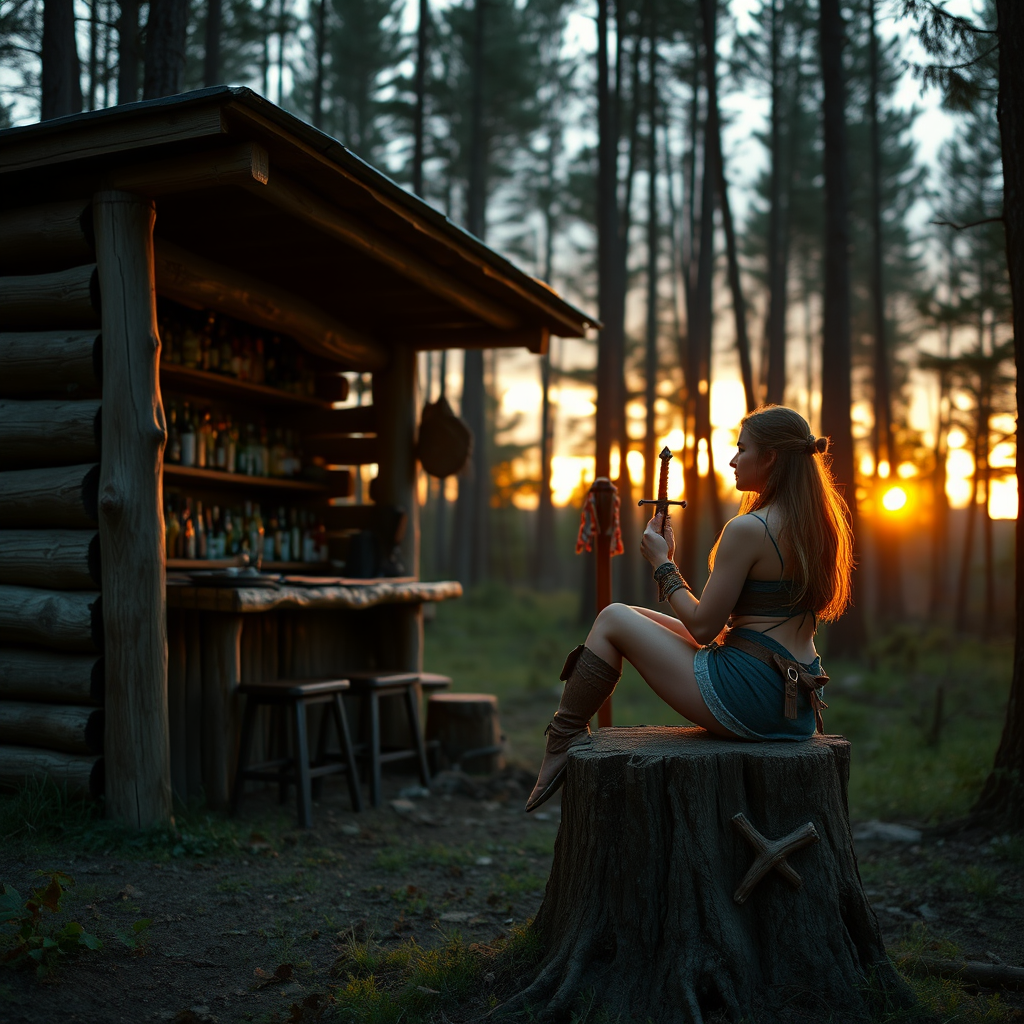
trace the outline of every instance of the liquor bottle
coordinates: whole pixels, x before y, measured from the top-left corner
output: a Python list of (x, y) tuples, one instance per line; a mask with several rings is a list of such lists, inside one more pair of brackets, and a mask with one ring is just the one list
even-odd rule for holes
[(278, 535), (275, 539), (276, 546), (279, 553), (279, 557), (282, 562), (288, 562), (292, 560), (291, 535), (287, 520), (286, 510), (280, 506), (278, 516)]
[(226, 323), (221, 323), (218, 330), (218, 337), (219, 353), (218, 362), (219, 372), (226, 375), (232, 375), (233, 371), (233, 352), (230, 334)]
[(225, 507), (223, 514), (223, 523), (224, 553), (222, 557), (230, 557), (237, 553), (236, 548), (236, 531), (234, 519), (230, 508)]
[(322, 520), (319, 519), (313, 533), (314, 542), (314, 546), (317, 553), (317, 560), (324, 562), (329, 561), (329, 549), (327, 539), (327, 532)]
[(241, 379), (241, 364), (242, 360), (241, 353), (241, 343), (238, 337), (232, 338), (232, 354), (230, 363), (231, 371), (231, 376), (237, 379)]
[(272, 515), (265, 520), (264, 545), (264, 553), (263, 560), (267, 562), (276, 560), (275, 545), (275, 536), (276, 522)]
[(181, 446), (181, 438), (177, 422), (177, 405), (172, 401), (169, 405), (168, 439), (165, 454), (165, 460), (169, 463), (180, 464), (182, 455)]
[(196, 506), (195, 525), (195, 541), (196, 557), (201, 560), (208, 559), (208, 538), (203, 510), (202, 502), (197, 500)]
[(182, 342), (182, 364), (186, 367), (192, 369), (198, 369), (201, 359), (201, 339), (191, 324), (186, 324), (183, 331)]
[(262, 336), (257, 336), (255, 340), (254, 351), (251, 368), (251, 379), (254, 384), (265, 384), (266, 380), (266, 374), (264, 344)]
[(196, 542), (195, 525), (192, 518), (191, 499), (185, 498), (182, 514), (182, 524), (183, 558), (194, 561), (196, 557)]
[(317, 549), (315, 548), (309, 513), (304, 511), (301, 513), (302, 527), (302, 561), (308, 563), (319, 561)]
[(215, 505), (212, 510), (212, 525), (208, 547), (211, 559), (222, 559), (225, 555), (225, 550), (223, 526), (223, 520), (220, 508)]
[(269, 471), (270, 467), (270, 450), (268, 432), (265, 422), (260, 424), (258, 439), (258, 457), (260, 469), (256, 475), (265, 476), (270, 475)]
[(173, 502), (168, 502), (165, 511), (165, 538), (166, 558), (172, 559), (177, 557), (177, 548), (181, 525)]
[(289, 512), (290, 551), (292, 560), (298, 561), (302, 560), (302, 544), (301, 531), (299, 526), (298, 511), (293, 507)]
[(216, 337), (216, 314), (210, 312), (203, 333), (204, 368), (210, 372), (219, 372), (220, 347)]
[(181, 465), (191, 467), (196, 465), (197, 447), (197, 440), (195, 428), (191, 416), (189, 402), (184, 402), (181, 432)]
[(213, 449), (213, 430), (211, 422), (211, 414), (208, 407), (198, 419), (196, 447), (196, 465), (200, 468), (212, 467), (214, 458)]
[(223, 472), (227, 472), (228, 456), (228, 448), (230, 441), (227, 422), (224, 418), (219, 417), (214, 432), (214, 453), (213, 466)]

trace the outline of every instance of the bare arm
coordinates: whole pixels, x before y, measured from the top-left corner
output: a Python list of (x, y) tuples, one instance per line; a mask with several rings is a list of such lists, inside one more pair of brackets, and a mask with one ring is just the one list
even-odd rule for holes
[[(669, 604), (688, 631), (698, 643), (707, 643), (716, 638), (726, 623), (751, 568), (760, 556), (764, 537), (762, 525), (747, 517), (736, 517), (726, 525), (716, 556), (715, 567), (699, 599), (692, 592), (681, 589), (670, 595)], [(664, 537), (659, 533), (660, 519), (656, 516), (648, 525), (643, 538), (642, 551), (653, 567), (670, 559), (674, 541), (668, 528)]]

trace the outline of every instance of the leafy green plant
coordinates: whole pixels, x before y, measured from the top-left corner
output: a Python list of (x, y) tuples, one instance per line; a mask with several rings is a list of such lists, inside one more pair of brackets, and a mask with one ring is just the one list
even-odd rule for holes
[(116, 934), (119, 940), (129, 949), (138, 952), (143, 952), (148, 938), (147, 933), (152, 923), (151, 919), (143, 918), (134, 922), (128, 931), (117, 930)]
[(63, 872), (51, 872), (48, 884), (33, 891), (30, 897), (23, 901), (18, 891), (4, 884), (0, 899), (0, 926), (12, 927), (14, 934), (14, 945), (0, 956), (0, 963), (16, 966), (26, 963), (34, 963), (38, 978), (50, 972), (62, 956), (87, 948), (95, 951), (103, 946), (99, 938), (87, 933), (78, 922), (67, 922), (57, 930), (48, 933), (44, 923), (44, 911), (54, 915), (61, 911), (64, 894), (74, 883), (72, 878)]

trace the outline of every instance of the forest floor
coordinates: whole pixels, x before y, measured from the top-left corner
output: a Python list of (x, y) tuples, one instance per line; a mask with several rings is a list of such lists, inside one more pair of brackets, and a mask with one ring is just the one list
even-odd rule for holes
[[(383, 808), (353, 815), (342, 784), (327, 790), (315, 809), (314, 829), (301, 832), (267, 792), (248, 798), (240, 821), (196, 820), (175, 839), (141, 841), (90, 834), (111, 846), (86, 852), (11, 838), (0, 856), (0, 879), (25, 897), (54, 870), (75, 880), (48, 930), (73, 919), (102, 941), (102, 948), (65, 956), (41, 979), (30, 969), (0, 969), (0, 1016), (7, 1024), (193, 1022), (473, 1020), (487, 1010), (493, 973), (456, 977), (436, 964), (431, 987), (398, 972), (391, 993), (353, 987), (353, 953), (403, 966), (421, 950), (486, 944), (497, 950), (537, 913), (561, 816), (557, 800), (533, 817), (522, 812), (527, 776), (511, 769), (488, 780), (451, 774), (440, 777), (441, 792), (423, 797), (412, 779), (390, 778)], [(917, 954), (1024, 966), (1024, 840), (997, 840), (971, 835), (936, 839), (868, 822), (853, 825), (862, 878), (893, 960)], [(991, 990), (937, 979), (912, 979), (923, 1005), (919, 1021), (1024, 1021), (1024, 992)], [(418, 1013), (409, 1013), (408, 991), (419, 988)]]
[[(71, 920), (102, 941), (102, 948), (59, 957), (48, 976), (0, 964), (0, 1020), (5, 1024), (195, 1022), (362, 1022), (380, 1024), (477, 1020), (497, 998), (530, 977), (531, 935), (524, 927), (540, 906), (561, 818), (557, 798), (532, 817), (521, 812), (557, 695), (553, 683), (563, 656), (581, 639), (573, 605), (565, 596), (492, 592), (442, 608), (427, 630), (427, 666), (454, 676), (456, 689), (498, 693), (512, 767), (491, 779), (445, 774), (428, 796), (409, 778), (385, 775), (386, 799), (381, 809), (352, 814), (343, 781), (328, 779), (310, 831), (295, 828), (293, 798), (282, 808), (268, 791), (249, 794), (237, 820), (192, 809), (178, 815), (177, 831), (137, 835), (117, 830), (86, 808), (28, 792), (0, 799), (0, 883), (26, 897), (56, 870), (74, 879), (57, 914), (44, 913), (35, 933), (51, 933)], [(861, 666), (830, 661), (828, 731), (845, 734), (854, 744), (849, 806), (861, 875), (890, 954), (905, 970), (916, 955), (1024, 967), (1024, 836), (941, 835), (931, 827), (965, 813), (989, 769), (1003, 720), (1011, 644), (950, 646), (942, 633), (898, 635)], [(1024, 1022), (1024, 992), (908, 975), (922, 1007), (914, 1019), (926, 1022)], [(627, 673), (615, 695), (616, 724), (681, 724), (639, 679)], [(575, 1020), (604, 1024), (602, 1012), (581, 1006)], [(10, 929), (0, 929), (0, 958), (11, 946)]]

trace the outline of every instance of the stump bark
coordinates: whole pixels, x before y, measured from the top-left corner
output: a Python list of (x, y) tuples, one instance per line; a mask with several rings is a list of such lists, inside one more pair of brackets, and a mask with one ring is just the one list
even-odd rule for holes
[[(531, 1006), (545, 1019), (566, 1019), (582, 997), (622, 1018), (700, 1024), (708, 1014), (724, 1010), (732, 1021), (755, 1020), (762, 1024), (798, 1019), (804, 1013), (836, 1019), (866, 1018), (883, 1006), (909, 1006), (913, 998), (886, 955), (877, 922), (862, 888), (848, 820), (849, 742), (838, 736), (817, 736), (803, 743), (750, 743), (718, 739), (699, 729), (642, 728), (601, 729), (592, 739), (578, 741), (570, 755), (552, 871), (534, 926), (546, 950), (536, 980), (503, 1009)], [(740, 814), (768, 844), (800, 832), (804, 843), (771, 868), (739, 903), (735, 896), (759, 855), (748, 827), (732, 819)], [(808, 823), (821, 841), (807, 840)]]

